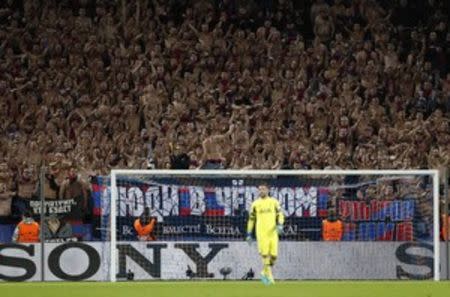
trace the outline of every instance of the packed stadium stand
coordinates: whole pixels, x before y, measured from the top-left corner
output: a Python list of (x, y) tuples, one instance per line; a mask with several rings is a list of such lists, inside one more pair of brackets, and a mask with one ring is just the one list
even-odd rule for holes
[(95, 0), (4, 0), (0, 5), (0, 242), (9, 242), (22, 214), (33, 205), (23, 202), (38, 195), (38, 172), (43, 164), (47, 169), (45, 188), (47, 199), (68, 200), (80, 197), (86, 210), (71, 222), (75, 237), (95, 238), (91, 180), (107, 175), (114, 168), (146, 169), (151, 168), (209, 168), (217, 162), (221, 168), (246, 169), (375, 169), (448, 168), (450, 159), (450, 34), (448, 26), (450, 1), (401, 0), (397, 1), (343, 0), (290, 1), (286, 0), (191, 0), (119, 1)]

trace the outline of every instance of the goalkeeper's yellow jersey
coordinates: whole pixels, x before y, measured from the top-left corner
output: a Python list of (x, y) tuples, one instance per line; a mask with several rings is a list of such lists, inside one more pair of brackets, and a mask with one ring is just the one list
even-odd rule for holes
[(275, 198), (271, 197), (267, 197), (265, 198), (260, 198), (256, 200), (252, 203), (250, 212), (249, 219), (247, 226), (247, 232), (250, 233), (252, 232), (256, 221), (256, 229), (255, 231), (257, 239), (270, 237), (278, 235), (276, 228), (277, 224), (284, 224), (284, 216), (281, 210), (280, 204)]

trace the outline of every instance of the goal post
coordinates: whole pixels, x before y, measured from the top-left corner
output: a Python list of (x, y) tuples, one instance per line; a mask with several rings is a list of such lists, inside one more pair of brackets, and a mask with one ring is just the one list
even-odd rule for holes
[(116, 267), (117, 255), (116, 251), (117, 239), (116, 241), (117, 235), (117, 226), (116, 222), (117, 212), (117, 206), (116, 201), (118, 201), (118, 197), (117, 182), (116, 178), (118, 173), (121, 173), (114, 170), (111, 173), (111, 178), (110, 182), (111, 186), (110, 194), (111, 192), (110, 215), (110, 232), (109, 236), (110, 242), (110, 259), (111, 261), (109, 269), (110, 269), (110, 278), (111, 282), (116, 282), (116, 276), (117, 272)]
[[(109, 228), (109, 245), (110, 252), (109, 275), (110, 281), (116, 282), (119, 268), (119, 255), (116, 247), (122, 239), (118, 237), (118, 225), (123, 224), (118, 221), (118, 217), (125, 211), (128, 215), (129, 210), (120, 209), (119, 201), (122, 195), (131, 195), (129, 191), (118, 188), (124, 187), (123, 183), (128, 183), (130, 188), (141, 182), (146, 190), (151, 183), (161, 187), (174, 182), (179, 183), (176, 187), (176, 191), (185, 186), (198, 186), (208, 189), (217, 187), (216, 180), (225, 179), (227, 183), (236, 182), (236, 188), (251, 185), (254, 189), (256, 184), (262, 180), (272, 181), (276, 179), (291, 178), (304, 180), (287, 187), (286, 193), (294, 191), (288, 189), (303, 184), (306, 190), (313, 185), (317, 185), (317, 199), (314, 212), (315, 222), (310, 229), (318, 230), (317, 221), (326, 218), (326, 211), (329, 207), (330, 201), (326, 202), (320, 200), (320, 191), (334, 191), (347, 195), (351, 193), (352, 197), (345, 200), (337, 193), (332, 207), (339, 209), (339, 216), (347, 216), (349, 220), (348, 226), (351, 230), (347, 239), (343, 239), (345, 243), (357, 245), (371, 243), (365, 242), (375, 238), (371, 235), (382, 232), (391, 234), (380, 240), (388, 244), (391, 240), (394, 245), (396, 241), (410, 241), (415, 243), (423, 241), (432, 245), (433, 264), (431, 268), (432, 278), (436, 281), (440, 279), (440, 232), (439, 221), (440, 217), (439, 208), (439, 175), (438, 170), (280, 170), (158, 170), (147, 170), (113, 169), (110, 176), (110, 185)], [(377, 204), (377, 198), (373, 196), (372, 200), (365, 200), (367, 207), (357, 201), (350, 201), (358, 198), (353, 197), (365, 189), (379, 185), (383, 187), (394, 184), (398, 191), (411, 192), (414, 187), (419, 187), (414, 183), (422, 178), (427, 181), (422, 181), (423, 194), (417, 194), (417, 201), (408, 204), (395, 200), (391, 201), (385, 200)], [(163, 235), (161, 240), (151, 242), (156, 245), (162, 242), (169, 242), (179, 249), (183, 248), (183, 242), (210, 242), (203, 238), (196, 239), (193, 235), (167, 237)], [(320, 240), (315, 237), (309, 237), (304, 235), (308, 228), (303, 228), (301, 237), (295, 229), (292, 234), (297, 233), (291, 237), (280, 238), (281, 242), (285, 242), (286, 245), (301, 241), (304, 246)], [(397, 219), (390, 217), (385, 212), (409, 212), (409, 223), (414, 224), (417, 216), (421, 216), (420, 221), (417, 226), (423, 237), (416, 237), (416, 224), (413, 231), (409, 229), (407, 221), (404, 225), (401, 218)], [(351, 222), (354, 210), (350, 208), (361, 205), (362, 210), (358, 209), (358, 216), (369, 218), (371, 216), (380, 216), (379, 223), (358, 223)], [(212, 202), (203, 200), (202, 208), (195, 218), (191, 218), (188, 214), (187, 219), (192, 219), (193, 224), (197, 224), (198, 216), (213, 216), (212, 220), (225, 220), (226, 215), (205, 212), (205, 205)], [(289, 194), (277, 193), (279, 199), (287, 199), (282, 204), (287, 208), (291, 203)], [(396, 239), (392, 237), (393, 229), (389, 231), (391, 227), (402, 231), (396, 232), (413, 233), (406, 236), (402, 235)], [(301, 220), (302, 210), (297, 207), (293, 213), (287, 214), (297, 220)], [(228, 235), (233, 244), (241, 244), (242, 236)], [(202, 251), (203, 255), (195, 250), (189, 255), (191, 260), (195, 260), (194, 257), (202, 257), (208, 252)], [(182, 191), (175, 194), (165, 193), (167, 199), (180, 199)], [(156, 258), (155, 253), (162, 253), (167, 245), (161, 245), (161, 250), (153, 250), (153, 254), (147, 254)], [(133, 218), (135, 219), (145, 206), (137, 206)], [(210, 239), (215, 242), (227, 241), (226, 237)], [(150, 192), (145, 199), (157, 199)], [(177, 213), (181, 208), (180, 201), (176, 202)], [(352, 176), (358, 177), (356, 182), (348, 181)], [(198, 199), (209, 200), (207, 193)], [(221, 206), (222, 201), (214, 200), (213, 204)], [(243, 196), (255, 198), (255, 193), (247, 194)], [(242, 229), (243, 219), (239, 217), (240, 230)], [(419, 204), (424, 207), (422, 211), (417, 211)], [(231, 206), (231, 221), (235, 211)], [(248, 209), (248, 202), (232, 202), (235, 203), (244, 203)], [(233, 195), (235, 189), (231, 189), (228, 194)], [(330, 247), (333, 243), (321, 242)], [(160, 203), (152, 200), (151, 204)], [(238, 245), (235, 250), (241, 249)], [(129, 197), (125, 199), (138, 199)], [(383, 223), (381, 217), (387, 222)], [(257, 248), (253, 247), (255, 254)], [(178, 268), (185, 270), (184, 266)], [(317, 205), (322, 202), (322, 207)], [(374, 213), (376, 208), (379, 213)], [(400, 210), (394, 210), (395, 206)], [(309, 212), (306, 216), (312, 216)], [(371, 234), (360, 234), (366, 232)], [(122, 258), (129, 256), (125, 254)], [(129, 203), (136, 203), (135, 200)], [(223, 277), (226, 277), (226, 270)], [(380, 278), (378, 275), (373, 278)], [(398, 202), (394, 207), (394, 202)], [(280, 255), (284, 252), (280, 250)], [(188, 270), (192, 268), (188, 265)], [(278, 269), (283, 270), (283, 266)], [(367, 273), (369, 278), (371, 274)], [(360, 217), (358, 220), (363, 221)]]

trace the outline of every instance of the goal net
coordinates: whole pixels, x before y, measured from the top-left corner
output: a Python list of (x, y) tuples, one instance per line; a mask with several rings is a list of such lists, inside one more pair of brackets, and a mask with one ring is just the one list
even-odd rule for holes
[[(102, 200), (102, 227), (110, 256), (108, 266), (109, 280), (198, 279), (250, 279), (258, 276), (262, 266), (255, 244), (249, 245), (244, 241), (249, 210), (252, 202), (258, 198), (258, 185), (264, 183), (269, 185), (271, 196), (279, 200), (285, 216), (284, 232), (280, 237), (278, 260), (273, 270), (276, 279), (439, 279), (439, 202), (438, 173), (432, 170), (400, 171), (264, 171), (198, 170), (187, 171), (151, 170), (113, 170)], [(342, 221), (342, 236), (336, 241), (324, 241), (322, 224), (325, 219)]]

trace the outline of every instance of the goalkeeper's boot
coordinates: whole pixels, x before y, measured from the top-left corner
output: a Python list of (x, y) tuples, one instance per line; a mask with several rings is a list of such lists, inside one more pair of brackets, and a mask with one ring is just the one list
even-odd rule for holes
[(264, 285), (269, 285), (270, 283), (269, 277), (268, 277), (264, 271), (262, 271), (261, 274), (261, 280)]

